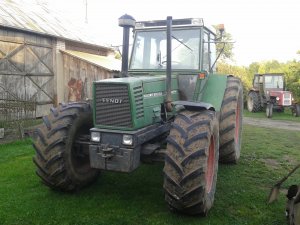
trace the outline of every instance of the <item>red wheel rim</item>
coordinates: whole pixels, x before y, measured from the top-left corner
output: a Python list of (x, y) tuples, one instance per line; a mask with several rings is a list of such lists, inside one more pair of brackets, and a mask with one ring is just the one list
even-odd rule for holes
[(206, 190), (208, 194), (211, 190), (213, 182), (214, 175), (215, 169), (215, 150), (214, 137), (212, 136), (210, 140), (210, 144), (208, 153), (207, 168), (205, 176), (206, 182)]
[(235, 143), (238, 144), (239, 142), (239, 136), (240, 120), (240, 106), (241, 105), (237, 104), (236, 114), (236, 118), (235, 133)]

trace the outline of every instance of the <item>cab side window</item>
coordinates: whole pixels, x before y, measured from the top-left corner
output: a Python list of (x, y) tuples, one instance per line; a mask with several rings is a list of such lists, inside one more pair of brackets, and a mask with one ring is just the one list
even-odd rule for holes
[(203, 51), (203, 65), (202, 70), (209, 72), (210, 66), (209, 45), (209, 37), (207, 32), (204, 32), (204, 36)]
[[(210, 45), (209, 45), (210, 61), (210, 67), (212, 70), (212, 71), (209, 72), (216, 72), (216, 63), (215, 65), (216, 57), (216, 43), (213, 41), (215, 41), (215, 37), (211, 32), (210, 37), (210, 41), (209, 39)], [(213, 66), (213, 68), (212, 68), (211, 67)]]

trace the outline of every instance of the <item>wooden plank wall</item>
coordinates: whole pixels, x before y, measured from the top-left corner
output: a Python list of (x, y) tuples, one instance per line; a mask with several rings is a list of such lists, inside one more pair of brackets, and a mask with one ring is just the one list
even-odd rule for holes
[(104, 79), (112, 78), (115, 73), (106, 70), (102, 68), (73, 57), (67, 54), (63, 54), (64, 72), (64, 99), (66, 102), (79, 101), (88, 99), (92, 99), (92, 85), (93, 81)]
[(54, 75), (53, 68), (53, 40), (50, 38), (38, 35), (5, 28), (0, 28), (0, 93), (8, 93), (12, 99), (21, 100), (36, 101), (38, 105), (37, 108), (37, 116), (48, 114), (49, 108), (53, 103), (54, 90), (53, 85), (54, 85), (53, 80)]

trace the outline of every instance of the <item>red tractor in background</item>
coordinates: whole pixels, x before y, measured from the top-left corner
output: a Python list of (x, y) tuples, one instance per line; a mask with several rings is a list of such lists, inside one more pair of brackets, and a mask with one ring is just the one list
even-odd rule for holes
[(295, 103), (291, 91), (285, 91), (284, 75), (280, 73), (270, 73), (268, 74), (255, 74), (253, 81), (253, 86), (249, 92), (247, 100), (247, 107), (249, 112), (258, 112), (265, 108), (266, 110), (266, 116), (271, 119), (274, 109), (279, 112), (283, 112), (285, 107), (290, 107), (294, 116), (299, 117), (300, 115), (300, 105)]

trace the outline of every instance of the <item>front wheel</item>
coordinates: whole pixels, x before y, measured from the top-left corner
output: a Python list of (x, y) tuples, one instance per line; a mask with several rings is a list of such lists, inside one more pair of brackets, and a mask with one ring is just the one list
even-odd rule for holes
[(266, 107), (266, 114), (267, 118), (272, 118), (273, 112), (273, 104), (272, 103), (268, 103)]
[(173, 210), (192, 215), (199, 214), (206, 215), (213, 204), (216, 185), (218, 167), (219, 147), (219, 138), (218, 121), (215, 112), (207, 110), (199, 112), (189, 111), (183, 111), (177, 115), (169, 134), (165, 160), (164, 173), (164, 181), (165, 199), (169, 206)]
[(43, 183), (53, 189), (58, 189), (64, 191), (73, 191), (89, 184), (97, 178), (98, 170), (91, 168), (89, 158), (88, 145), (77, 144), (76, 141), (81, 138), (89, 134), (89, 130), (92, 126), (92, 113), (90, 105), (86, 103), (71, 103), (67, 104), (62, 104), (57, 108), (52, 108), (50, 115), (43, 117), (43, 125), (36, 130), (36, 136), (33, 144), (36, 154), (33, 159), (34, 162), (37, 167), (36, 172), (43, 182)]

